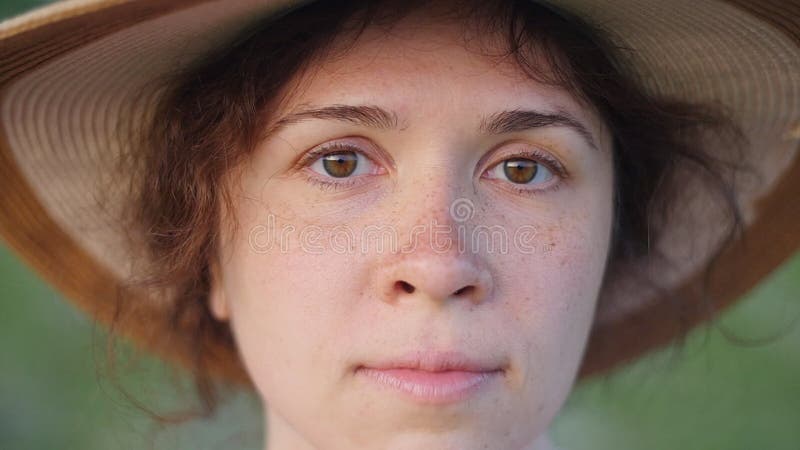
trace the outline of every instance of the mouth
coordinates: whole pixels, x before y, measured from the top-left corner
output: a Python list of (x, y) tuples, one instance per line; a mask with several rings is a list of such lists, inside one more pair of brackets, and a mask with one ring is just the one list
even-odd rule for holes
[(409, 353), (398, 358), (379, 361), (358, 366), (355, 371), (355, 375), (385, 390), (393, 391), (406, 399), (417, 403), (442, 405), (462, 401), (473, 396), (486, 389), (505, 375), (507, 364), (488, 358), (471, 358), (460, 352), (450, 351), (440, 352), (418, 351)]

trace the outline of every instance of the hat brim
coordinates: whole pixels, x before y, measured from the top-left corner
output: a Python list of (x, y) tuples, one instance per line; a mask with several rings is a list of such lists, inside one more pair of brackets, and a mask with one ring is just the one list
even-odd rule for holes
[[(111, 322), (121, 281), (133, 271), (114, 205), (122, 192), (103, 192), (109, 185), (106, 179), (121, 150), (119, 121), (145, 117), (157, 96), (148, 83), (223, 44), (250, 23), (297, 2), (256, 0), (190, 1), (94, 1), (60, 2), (0, 24), (0, 236), (40, 274), (89, 315), (106, 324)], [(661, 285), (669, 287), (685, 305), (667, 301), (621, 275), (607, 284), (579, 377), (600, 373), (670, 342), (681, 330), (701, 323), (742, 296), (800, 247), (800, 157), (800, 2), (695, 1), (660, 1), (564, 0), (552, 2), (614, 32), (619, 43), (636, 51), (632, 63), (649, 91), (685, 100), (721, 102), (734, 112), (751, 142), (747, 161), (759, 170), (761, 183), (738, 187), (746, 224), (745, 237), (723, 250), (710, 284), (713, 311), (696, 304), (704, 266), (720, 245), (722, 218), (710, 200), (686, 188), (682, 201), (687, 205), (662, 240), (654, 244), (679, 265), (661, 266), (654, 260), (649, 270)], [(136, 315), (120, 332), (165, 359), (191, 365), (191, 356), (179, 341), (169, 346), (159, 339), (166, 329), (164, 299), (136, 299)], [(207, 367), (221, 379), (249, 383), (235, 349), (208, 341)], [(724, 147), (714, 150), (724, 160)]]

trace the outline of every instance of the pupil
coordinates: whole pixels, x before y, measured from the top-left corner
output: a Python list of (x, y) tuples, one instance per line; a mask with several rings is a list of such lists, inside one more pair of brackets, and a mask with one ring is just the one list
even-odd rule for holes
[(523, 184), (530, 182), (536, 175), (538, 166), (536, 162), (528, 159), (512, 159), (514, 160), (509, 160), (504, 163), (504, 174), (513, 182)]
[(323, 160), (323, 165), (325, 169), (331, 176), (339, 178), (348, 176), (354, 172), (357, 162), (357, 155), (353, 152), (342, 152), (340, 153), (330, 154), (325, 156)]

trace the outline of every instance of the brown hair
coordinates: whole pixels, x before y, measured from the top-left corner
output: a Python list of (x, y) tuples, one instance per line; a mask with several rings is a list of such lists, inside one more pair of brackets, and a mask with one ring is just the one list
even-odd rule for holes
[[(221, 356), (210, 347), (227, 349), (234, 356), (237, 350), (229, 325), (214, 319), (208, 307), (211, 262), (216, 253), (221, 213), (234, 210), (226, 179), (246, 158), (260, 140), (268, 122), (270, 111), (290, 79), (308, 69), (314, 59), (323, 56), (336, 36), (351, 35), (353, 44), (367, 25), (390, 25), (422, 2), (374, 1), (314, 2), (270, 18), (241, 33), (234, 42), (166, 80), (154, 115), (131, 153), (134, 175), (131, 211), (141, 228), (137, 230), (154, 264), (151, 272), (134, 283), (168, 290), (173, 300), (162, 330), (194, 356), (190, 368), (203, 407), (196, 414), (207, 416), (214, 413), (218, 402), (218, 387), (208, 370), (209, 362)], [(743, 134), (720, 108), (657, 97), (647, 92), (625, 63), (625, 49), (617, 46), (604, 32), (574, 16), (544, 4), (526, 0), (495, 1), (463, 0), (450, 9), (482, 35), (504, 37), (507, 52), (532, 79), (564, 88), (598, 111), (613, 135), (614, 166), (614, 226), (605, 279), (638, 258), (658, 256), (648, 243), (657, 241), (674, 206), (675, 192), (667, 189), (678, 170), (693, 170), (730, 210), (730, 223), (726, 243), (741, 233), (742, 220), (732, 187), (725, 183), (722, 162), (713, 158), (701, 145), (708, 130), (734, 143), (743, 141)], [(118, 306), (118, 321), (130, 313), (121, 299)], [(544, 74), (536, 60), (543, 57), (552, 69)], [(155, 416), (161, 420), (182, 420), (194, 414), (169, 418)]]

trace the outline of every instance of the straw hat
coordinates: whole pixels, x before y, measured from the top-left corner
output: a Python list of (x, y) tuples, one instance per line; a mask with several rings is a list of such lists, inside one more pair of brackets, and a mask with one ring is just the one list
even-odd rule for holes
[[(107, 179), (121, 147), (118, 131), (123, 112), (132, 110), (144, 118), (156, 97), (147, 82), (222, 45), (248, 25), (296, 2), (289, 0), (71, 0), (44, 7), (0, 23), (0, 237), (30, 265), (86, 313), (106, 324), (112, 319), (114, 298), (121, 283), (133, 269), (113, 207), (121, 201), (98, 203), (97, 198), (115, 198), (125, 192)], [(800, 12), (798, 0), (553, 0), (555, 4), (611, 31), (618, 42), (635, 50), (634, 69), (652, 92), (688, 100), (721, 102), (734, 112), (751, 142), (747, 158), (760, 174), (759, 182), (736, 186), (746, 225), (745, 237), (722, 252), (711, 288), (716, 312), (738, 299), (800, 247)], [(622, 276), (609, 281), (602, 310), (598, 310), (581, 376), (600, 373), (670, 342), (679, 330), (673, 305)], [(649, 269), (659, 282), (685, 298), (683, 325), (693, 326), (711, 318), (711, 311), (693, 304), (702, 279), (700, 269), (720, 246), (720, 220), (710, 202), (688, 184), (681, 199), (685, 206), (657, 247), (680, 265), (668, 268), (653, 260)], [(159, 340), (158, 320), (168, 299), (136, 299), (137, 316), (119, 331), (162, 358), (187, 364), (190, 359), (184, 347)], [(209, 368), (221, 379), (244, 381), (248, 379), (234, 349), (210, 346), (215, 355)], [(725, 157), (726, 148), (713, 148), (716, 155)]]

